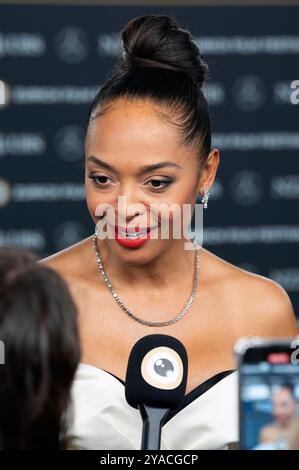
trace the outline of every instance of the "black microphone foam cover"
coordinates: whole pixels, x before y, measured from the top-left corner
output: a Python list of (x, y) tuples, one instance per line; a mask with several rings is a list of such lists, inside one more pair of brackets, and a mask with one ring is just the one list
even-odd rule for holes
[(186, 349), (180, 341), (172, 336), (160, 334), (153, 334), (141, 338), (133, 347), (129, 356), (125, 386), (125, 396), (127, 401), (132, 407), (137, 408), (140, 403), (153, 407), (174, 409), (179, 406), (184, 397), (186, 388), (188, 368), (188, 361)]

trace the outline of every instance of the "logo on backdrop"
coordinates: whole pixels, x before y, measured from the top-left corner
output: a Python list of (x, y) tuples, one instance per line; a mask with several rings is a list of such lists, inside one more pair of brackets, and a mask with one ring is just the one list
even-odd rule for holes
[(54, 246), (57, 250), (61, 250), (65, 248), (78, 242), (87, 236), (86, 228), (80, 223), (76, 221), (67, 221), (57, 226), (53, 233)]
[(56, 51), (57, 56), (60, 60), (69, 64), (75, 64), (79, 63), (84, 60), (87, 56), (89, 52), (89, 42), (87, 34), (82, 29), (75, 26), (69, 26), (62, 29), (55, 35), (54, 40), (54, 44)]
[(57, 155), (63, 160), (68, 162), (72, 162), (77, 161), (83, 158), (84, 152), (84, 132), (82, 128), (78, 126), (74, 125), (70, 125), (62, 128), (57, 132), (54, 138), (54, 143)]
[(263, 81), (260, 77), (251, 75), (241, 77), (237, 80), (233, 86), (232, 90), (233, 100), (235, 103), (236, 107), (242, 111), (250, 112), (255, 111), (261, 108), (265, 102), (266, 96), (266, 90), (265, 85)]
[(241, 206), (251, 206), (255, 204), (262, 198), (264, 190), (264, 186), (263, 181), (261, 175), (254, 171), (250, 170), (245, 170), (239, 172), (235, 174), (230, 183), (231, 196), (235, 203)]

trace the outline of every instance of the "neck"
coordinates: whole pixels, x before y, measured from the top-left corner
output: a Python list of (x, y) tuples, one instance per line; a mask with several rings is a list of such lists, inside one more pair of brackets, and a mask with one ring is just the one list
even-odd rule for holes
[(131, 289), (135, 289), (147, 287), (157, 291), (167, 288), (172, 288), (179, 283), (182, 284), (185, 280), (190, 283), (190, 278), (194, 271), (194, 258), (196, 254), (194, 249), (185, 250), (185, 242), (192, 246), (193, 244), (189, 239), (183, 238), (182, 239), (166, 240), (164, 247), (158, 255), (149, 261), (143, 260), (139, 253), (134, 254), (128, 252), (127, 259), (119, 257), (109, 245), (109, 241), (105, 240), (97, 240), (97, 244), (104, 269), (113, 284), (120, 284)]
[(289, 427), (292, 420), (292, 417), (289, 418), (283, 422), (279, 422), (278, 424), (279, 428), (283, 430), (288, 428)]

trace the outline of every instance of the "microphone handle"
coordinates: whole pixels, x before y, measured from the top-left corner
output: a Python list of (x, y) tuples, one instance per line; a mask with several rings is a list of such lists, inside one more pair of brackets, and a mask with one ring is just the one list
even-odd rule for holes
[(170, 408), (160, 408), (148, 406), (142, 403), (138, 405), (142, 418), (143, 422), (142, 441), (141, 446), (141, 450), (160, 450), (161, 433), (161, 429), (165, 418)]

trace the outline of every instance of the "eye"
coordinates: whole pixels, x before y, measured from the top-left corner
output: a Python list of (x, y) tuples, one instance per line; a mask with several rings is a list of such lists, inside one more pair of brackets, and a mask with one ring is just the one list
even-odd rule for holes
[(171, 180), (159, 179), (152, 179), (147, 182), (152, 184), (152, 188), (157, 189), (163, 189), (169, 186), (172, 182)]
[[(107, 186), (107, 184), (105, 184), (105, 180), (111, 180), (110, 178), (104, 175), (97, 176), (89, 175), (87, 176), (93, 181), (95, 185), (100, 186)], [(103, 181), (104, 179), (104, 183)]]

